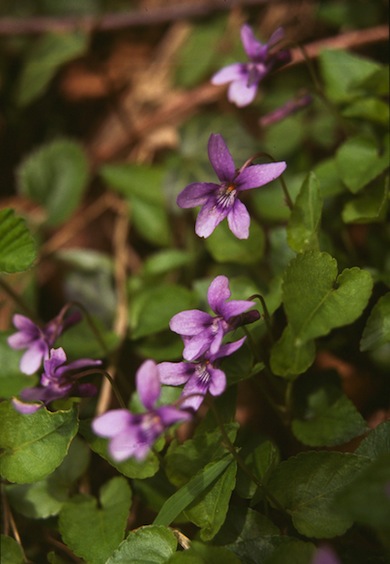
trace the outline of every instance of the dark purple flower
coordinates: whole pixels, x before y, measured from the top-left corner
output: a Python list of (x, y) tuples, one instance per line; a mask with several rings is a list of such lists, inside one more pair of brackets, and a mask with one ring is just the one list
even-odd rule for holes
[(28, 318), (20, 314), (13, 315), (13, 324), (19, 331), (7, 338), (9, 346), (14, 349), (27, 349), (20, 361), (20, 371), (30, 376), (39, 369), (43, 361), (48, 358), (49, 351), (53, 346), (56, 340), (66, 328), (80, 320), (80, 315), (77, 311), (65, 320), (61, 314), (49, 322), (45, 326), (40, 327), (34, 323)]
[[(17, 411), (26, 414), (35, 412), (44, 405), (48, 404), (55, 400), (67, 398), (71, 396), (80, 397), (89, 397), (95, 395), (96, 391), (96, 387), (92, 384), (88, 383), (79, 383), (79, 373), (81, 369), (90, 368), (101, 365), (101, 360), (81, 359), (67, 363), (67, 356), (62, 348), (57, 349), (51, 349), (49, 356), (44, 362), (44, 371), (41, 376), (40, 385), (33, 387), (24, 389), (20, 394), (20, 399), (14, 399), (13, 404)], [(33, 403), (23, 403), (25, 402), (35, 402)]]
[(190, 184), (178, 195), (177, 202), (178, 206), (182, 208), (202, 207), (197, 218), (195, 229), (198, 236), (208, 237), (222, 220), (227, 217), (229, 228), (238, 239), (246, 239), (249, 235), (250, 216), (245, 206), (238, 198), (240, 192), (259, 187), (279, 177), (286, 168), (286, 162), (279, 162), (248, 166), (242, 170), (236, 171), (234, 162), (224, 140), (220, 134), (211, 134), (208, 143), (208, 151), (209, 159), (221, 184), (198, 182)]
[(208, 313), (198, 310), (187, 310), (174, 315), (170, 322), (170, 329), (182, 336), (185, 345), (183, 353), (184, 359), (190, 361), (198, 359), (206, 353), (208, 356), (217, 354), (222, 342), (224, 335), (236, 328), (239, 324), (237, 321), (242, 314), (256, 303), (252, 301), (238, 300), (227, 301), (230, 297), (229, 281), (226, 276), (220, 275), (215, 278), (211, 283), (208, 290), (208, 303), (216, 316), (213, 316)]
[(282, 50), (276, 53), (270, 53), (270, 49), (280, 41), (284, 36), (284, 32), (282, 28), (276, 29), (269, 39), (268, 43), (263, 44), (257, 40), (250, 26), (245, 23), (241, 29), (241, 38), (244, 49), (249, 59), (249, 63), (234, 63), (223, 68), (214, 75), (211, 80), (212, 84), (217, 85), (231, 83), (228, 90), (228, 100), (240, 107), (246, 106), (254, 100), (260, 81), (278, 64), (284, 64), (290, 61), (291, 57), (289, 50)]
[(148, 411), (141, 414), (134, 414), (126, 409), (119, 409), (110, 411), (96, 418), (91, 425), (96, 435), (109, 438), (109, 452), (113, 459), (119, 462), (131, 457), (141, 460), (145, 459), (150, 449), (158, 437), (170, 426), (177, 422), (190, 419), (192, 414), (170, 405), (159, 407), (154, 407), (160, 396), (161, 386), (158, 367), (153, 360), (146, 360), (136, 373), (136, 386), (141, 402)]
[(231, 355), (240, 348), (247, 337), (244, 337), (238, 341), (221, 346), (216, 354), (199, 362), (181, 362), (177, 363), (167, 362), (163, 362), (158, 365), (161, 382), (167, 385), (175, 386), (185, 384), (183, 389), (181, 407), (186, 409), (190, 408), (196, 411), (202, 403), (205, 396), (208, 392), (215, 397), (222, 394), (226, 387), (226, 377), (224, 372), (216, 366), (216, 361), (221, 358)]

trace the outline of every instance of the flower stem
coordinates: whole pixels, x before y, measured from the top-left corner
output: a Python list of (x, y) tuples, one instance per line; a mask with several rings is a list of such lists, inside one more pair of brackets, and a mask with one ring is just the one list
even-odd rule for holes
[(37, 316), (13, 290), (4, 280), (4, 279), (0, 277), (0, 286), (12, 299), (27, 315), (31, 320), (37, 321)]

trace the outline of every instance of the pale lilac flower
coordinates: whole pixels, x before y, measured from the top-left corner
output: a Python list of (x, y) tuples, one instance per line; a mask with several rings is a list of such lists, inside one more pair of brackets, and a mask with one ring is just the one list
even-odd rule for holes
[(231, 355), (240, 348), (247, 337), (244, 337), (238, 341), (221, 346), (216, 354), (204, 359), (199, 362), (180, 362), (176, 363), (168, 362), (163, 362), (158, 365), (161, 382), (167, 385), (176, 386), (185, 384), (183, 389), (181, 407), (186, 409), (190, 408), (196, 411), (203, 401), (205, 396), (208, 392), (214, 396), (218, 396), (222, 394), (226, 387), (226, 376), (224, 372), (216, 366), (216, 361), (221, 358)]
[(276, 29), (269, 39), (268, 43), (263, 44), (257, 40), (251, 28), (248, 24), (244, 24), (241, 29), (241, 38), (244, 49), (249, 59), (248, 63), (234, 63), (223, 68), (214, 75), (211, 80), (212, 84), (217, 85), (229, 83), (228, 96), (229, 101), (240, 107), (246, 106), (254, 100), (260, 82), (277, 64), (284, 64), (290, 61), (291, 57), (289, 50), (282, 50), (276, 53), (270, 53), (270, 49), (280, 41), (284, 36), (284, 32), (282, 28)]
[[(230, 298), (229, 279), (225, 276), (219, 275), (211, 283), (208, 290), (208, 302), (210, 307), (217, 316), (213, 316), (208, 313), (195, 309), (181, 312), (172, 317), (170, 324), (171, 330), (182, 336), (185, 345), (183, 353), (184, 359), (190, 361), (198, 359), (207, 353), (208, 356), (217, 354), (221, 346), (222, 340), (226, 334), (242, 324), (242, 320), (240, 316), (256, 303), (252, 301), (240, 300), (226, 301)], [(258, 314), (254, 316), (258, 318)]]
[(243, 170), (236, 171), (234, 162), (224, 140), (220, 134), (211, 134), (208, 143), (208, 151), (209, 159), (221, 184), (202, 182), (196, 182), (189, 185), (178, 195), (177, 203), (180, 208), (190, 208), (198, 206), (202, 206), (196, 221), (195, 231), (199, 237), (208, 237), (222, 220), (227, 217), (229, 228), (238, 239), (246, 239), (249, 235), (250, 216), (245, 206), (238, 198), (240, 192), (256, 188), (268, 183), (280, 176), (286, 168), (286, 162), (280, 162), (246, 166)]
[(192, 414), (170, 405), (154, 407), (160, 396), (161, 388), (159, 369), (153, 360), (147, 360), (139, 368), (136, 375), (136, 386), (141, 401), (147, 412), (135, 415), (126, 409), (118, 409), (109, 411), (95, 419), (92, 424), (93, 431), (98, 435), (109, 439), (109, 452), (112, 458), (119, 462), (131, 457), (141, 460), (145, 459), (150, 449), (158, 437), (169, 427), (175, 423), (190, 419)]
[(43, 406), (48, 404), (55, 400), (68, 398), (72, 396), (77, 397), (89, 397), (95, 395), (97, 389), (92, 383), (79, 383), (80, 373), (81, 369), (91, 368), (102, 365), (100, 360), (86, 359), (81, 359), (67, 363), (67, 358), (63, 348), (59, 348), (50, 350), (49, 357), (44, 362), (44, 371), (41, 377), (39, 386), (24, 389), (20, 394), (20, 399), (16, 398), (12, 401), (16, 410), (24, 414), (33, 413)]
[(41, 328), (24, 315), (16, 314), (13, 317), (13, 324), (19, 330), (6, 340), (12, 349), (27, 349), (23, 355), (20, 362), (20, 371), (28, 375), (32, 375), (39, 369), (43, 361), (48, 358), (49, 351), (53, 346), (56, 340), (66, 328), (78, 322), (81, 318), (80, 314), (77, 312), (69, 316), (65, 321), (60, 314)]

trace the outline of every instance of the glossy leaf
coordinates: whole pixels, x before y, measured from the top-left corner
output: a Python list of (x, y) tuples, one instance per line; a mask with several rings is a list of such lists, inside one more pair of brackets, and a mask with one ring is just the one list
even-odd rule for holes
[(330, 538), (337, 535), (341, 535), (353, 524), (353, 519), (341, 513), (333, 506), (336, 494), (349, 484), (369, 463), (366, 458), (358, 455), (335, 452), (304, 452), (283, 462), (277, 467), (266, 487), (292, 517), (293, 524), (299, 533), (308, 537), (321, 538)]
[(314, 173), (310, 173), (306, 178), (298, 195), (295, 201), (287, 229), (287, 236), (289, 245), (294, 251), (299, 252), (312, 249), (316, 251), (319, 247), (318, 238), (318, 232), (320, 224), (322, 208), (322, 198), (318, 181)]
[(37, 203), (43, 206), (47, 214), (46, 222), (47, 226), (55, 226), (66, 221), (77, 208), (82, 198), (88, 182), (88, 164), (85, 153), (80, 145), (73, 141), (62, 139), (43, 146), (28, 156), (21, 164), (18, 172), (19, 188), (21, 193)]
[(351, 100), (359, 94), (359, 90), (356, 85), (360, 80), (360, 82), (367, 78), (381, 68), (377, 63), (366, 58), (341, 50), (324, 49), (319, 56), (319, 62), (322, 76), (325, 82), (325, 90), (330, 99), (336, 102), (342, 102)]
[(196, 304), (195, 296), (191, 291), (181, 286), (173, 284), (160, 284), (160, 285), (144, 289), (133, 297), (130, 303), (129, 311), (132, 330), (131, 337), (136, 339), (169, 329), (169, 321), (178, 312), (188, 309), (192, 309)]
[(360, 348), (362, 351), (373, 350), (385, 344), (390, 342), (390, 292), (389, 292), (380, 298), (372, 310), (365, 327), (360, 344)]
[(229, 550), (222, 547), (217, 547), (200, 543), (199, 541), (192, 541), (190, 547), (184, 551), (176, 552), (168, 561), (169, 564), (205, 564), (209, 562), (213, 564), (239, 564), (242, 562)]
[(304, 444), (311, 446), (332, 446), (342, 444), (357, 436), (361, 435), (368, 429), (364, 419), (357, 410), (351, 400), (345, 395), (341, 393), (332, 398), (332, 392), (325, 385), (312, 391), (308, 396), (304, 417), (292, 419), (292, 430), (295, 436)]
[(131, 562), (133, 564), (162, 564), (168, 562), (171, 556), (175, 553), (177, 546), (177, 540), (172, 530), (163, 526), (153, 525), (141, 527), (130, 532), (127, 538), (123, 541), (115, 552), (108, 559), (106, 564), (127, 564)]
[(61, 464), (54, 472), (44, 479), (32, 484), (18, 484), (6, 486), (7, 495), (13, 508), (27, 517), (35, 519), (38, 518), (46, 518), (58, 514), (64, 503), (69, 499), (70, 491), (72, 484), (83, 475), (87, 468), (90, 456), (90, 452), (86, 444), (76, 437), (75, 437), (70, 446), (68, 453)]
[[(160, 524), (168, 526), (174, 519), (209, 488), (222, 475), (222, 477), (234, 460), (230, 454), (216, 462), (212, 462), (199, 472), (166, 501), (159, 513), (155, 519), (154, 524), (158, 525)], [(206, 527), (208, 523), (207, 515), (204, 515), (206, 522), (204, 525)], [(206, 536), (215, 531), (206, 530)], [(229, 499), (231, 491), (228, 491)]]
[(389, 165), (389, 145), (388, 140), (383, 148), (379, 149), (374, 139), (362, 136), (356, 136), (348, 139), (338, 150), (336, 156), (336, 162), (339, 173), (342, 180), (352, 193), (356, 193), (382, 173)]
[(360, 444), (356, 451), (357, 454), (368, 457), (372, 460), (374, 460), (383, 454), (387, 454), (390, 453), (390, 419), (381, 423), (367, 435), (365, 439)]
[(24, 564), (26, 560), (20, 545), (11, 537), (1, 534), (0, 540), (1, 550), (1, 560), (2, 564)]
[(284, 276), (283, 287), (283, 295), (284, 305), (291, 330), (297, 344), (305, 342), (328, 333), (334, 328), (350, 324), (358, 318), (366, 306), (370, 297), (373, 283), (369, 273), (356, 267), (346, 269), (338, 276), (336, 260), (326, 253), (309, 252), (299, 255), (291, 261)]
[(349, 517), (355, 521), (372, 527), (379, 530), (390, 532), (390, 453), (381, 455), (368, 467), (357, 476), (355, 480), (344, 488), (339, 494), (336, 501), (338, 507)]
[(62, 507), (59, 517), (59, 529), (64, 542), (79, 556), (83, 558), (88, 562), (93, 562), (97, 564), (104, 564), (123, 539), (125, 534), (125, 530), (131, 502), (131, 491), (127, 481), (122, 477), (115, 477), (101, 487), (99, 497), (99, 508), (96, 499), (88, 495), (76, 495)]
[(43, 408), (30, 415), (23, 415), (17, 412), (10, 403), (5, 402), (0, 405), (0, 418), (2, 430), (0, 441), (0, 446), (3, 450), (0, 455), (1, 475), (11, 482), (22, 483), (30, 483), (40, 480), (55, 470), (66, 456), (70, 444), (78, 428), (77, 414), (75, 409), (67, 411), (50, 412)]
[(389, 201), (389, 179), (387, 178), (384, 182), (380, 180), (375, 184), (364, 189), (358, 196), (346, 203), (342, 212), (342, 217), (345, 223), (371, 223), (380, 222), (385, 220)]
[(31, 267), (36, 258), (36, 244), (25, 223), (24, 219), (16, 215), (14, 211), (10, 208), (0, 210), (0, 272), (13, 273), (26, 270)]
[(288, 324), (279, 340), (272, 346), (270, 359), (270, 363), (273, 373), (279, 376), (290, 377), (294, 378), (296, 375), (304, 373), (312, 364), (315, 359), (315, 344), (313, 340), (309, 340), (305, 342), (295, 337), (289, 325)]

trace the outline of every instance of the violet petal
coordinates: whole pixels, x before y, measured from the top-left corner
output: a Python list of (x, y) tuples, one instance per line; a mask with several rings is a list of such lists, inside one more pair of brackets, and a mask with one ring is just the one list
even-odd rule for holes
[(160, 396), (161, 390), (161, 386), (158, 369), (156, 363), (152, 360), (145, 360), (136, 373), (136, 387), (142, 403), (147, 409), (151, 410)]
[(181, 385), (187, 382), (190, 377), (193, 373), (193, 367), (191, 364), (183, 362), (174, 363), (172, 362), (163, 362), (158, 364), (158, 368), (160, 377), (160, 381), (164, 384), (174, 386)]
[(237, 190), (242, 191), (259, 187), (272, 181), (277, 178), (283, 173), (287, 166), (285, 162), (278, 162), (274, 163), (269, 163), (249, 166), (241, 172), (237, 179)]
[(180, 312), (172, 317), (169, 324), (171, 330), (181, 335), (192, 336), (199, 333), (212, 322), (212, 318), (210, 314), (199, 310), (193, 309), (195, 310), (187, 310)]
[(239, 107), (243, 107), (249, 105), (254, 99), (256, 95), (257, 91), (257, 83), (248, 84), (249, 77), (248, 73), (240, 80), (238, 80), (231, 83), (228, 90), (228, 97), (229, 101), (235, 104)]
[(205, 204), (210, 196), (210, 194), (214, 193), (220, 186), (214, 183), (198, 182), (194, 183), (190, 184), (178, 195), (177, 200), (177, 204), (179, 207), (187, 209)]
[(229, 286), (229, 281), (227, 277), (223, 275), (219, 275), (211, 283), (208, 289), (207, 296), (208, 302), (212, 310), (216, 313), (221, 314), (223, 305), (226, 300), (228, 300), (231, 294)]
[(209, 159), (220, 181), (225, 182), (231, 182), (235, 174), (235, 165), (231, 154), (223, 138), (220, 134), (211, 134), (208, 143), (208, 153)]
[(229, 212), (227, 218), (229, 227), (233, 234), (239, 239), (247, 239), (249, 236), (250, 216), (245, 206), (241, 201), (237, 199), (234, 204), (233, 208)]
[(234, 63), (223, 68), (216, 72), (211, 79), (211, 83), (215, 85), (219, 85), (234, 81), (241, 79), (244, 71), (245, 74), (245, 66), (241, 63)]
[(202, 208), (199, 213), (197, 218), (195, 227), (195, 231), (198, 236), (206, 238), (206, 237), (210, 236), (219, 223), (226, 217), (229, 211), (229, 208), (220, 209), (216, 207), (215, 199), (210, 199)]
[(115, 409), (107, 412), (93, 420), (92, 425), (93, 432), (99, 436), (110, 438), (115, 436), (121, 432), (125, 432), (131, 423), (132, 419), (131, 413), (125, 409)]

